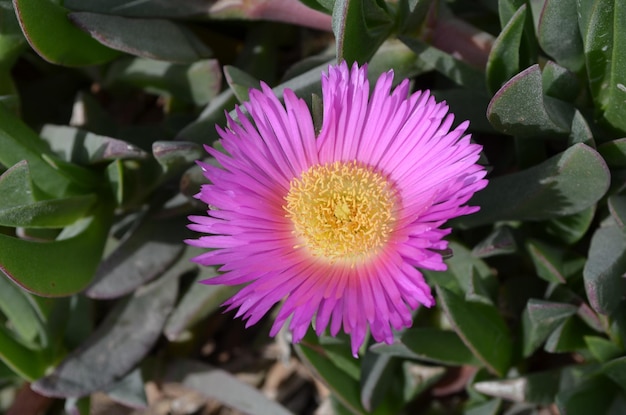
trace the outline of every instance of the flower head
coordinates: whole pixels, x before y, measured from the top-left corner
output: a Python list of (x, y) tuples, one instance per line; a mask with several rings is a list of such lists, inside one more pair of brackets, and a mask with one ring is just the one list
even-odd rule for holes
[(286, 88), (283, 105), (267, 85), (251, 91), (246, 113), (236, 108), (238, 122), (229, 117), (227, 129), (217, 128), (227, 155), (207, 146), (207, 150), (222, 166), (200, 163), (210, 184), (204, 185), (197, 197), (212, 207), (206, 216), (190, 216), (192, 230), (208, 234), (186, 243), (212, 249), (194, 259), (201, 265), (221, 265), (219, 276), (203, 282), (210, 284), (247, 284), (225, 304), (247, 320), (247, 327), (259, 321), (274, 305), (284, 300), (270, 333), (274, 336), (288, 319), (294, 342), (300, 341), (313, 321), (318, 335), (330, 326), (330, 334), (334, 336), (342, 329), (351, 336), (352, 350), (355, 356), (369, 329), (375, 341), (393, 342), (393, 332), (412, 325), (412, 311), (420, 305), (431, 307), (435, 301), (419, 269), (446, 270), (440, 251), (448, 247), (444, 238), (451, 230), (440, 227), (449, 219), (479, 210), (465, 205), (475, 192), (486, 186), (485, 169), (477, 164), (481, 147), (470, 142), (470, 136), (465, 134), (467, 121), (452, 129), (453, 117), (445, 103), (437, 103), (427, 91), (410, 94), (407, 79), (392, 89), (393, 71), (385, 72), (378, 79), (371, 95), (365, 66), (353, 65), (351, 69), (344, 63), (331, 67), (322, 78), (323, 124), (317, 137), (307, 104)]

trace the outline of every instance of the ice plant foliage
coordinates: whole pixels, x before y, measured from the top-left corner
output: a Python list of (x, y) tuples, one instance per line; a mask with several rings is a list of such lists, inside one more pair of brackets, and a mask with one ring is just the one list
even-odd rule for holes
[(356, 355), (369, 329), (375, 341), (393, 342), (393, 332), (412, 325), (412, 310), (421, 305), (431, 307), (435, 300), (419, 269), (446, 270), (440, 251), (448, 247), (444, 237), (451, 231), (441, 226), (449, 219), (474, 212), (479, 208), (465, 205), (474, 193), (486, 186), (485, 169), (477, 164), (481, 147), (470, 142), (466, 122), (451, 130), (453, 119), (445, 103), (437, 103), (427, 91), (410, 94), (408, 79), (392, 89), (393, 71), (381, 74), (370, 97), (367, 68), (344, 63), (329, 68), (322, 78), (323, 124), (317, 137), (311, 114), (305, 102), (288, 89), (284, 91), (284, 106), (267, 85), (250, 92), (250, 101), (244, 104), (247, 114), (237, 107), (237, 122), (229, 116), (227, 129), (217, 128), (226, 154), (210, 147), (206, 149), (222, 167), (200, 163), (210, 184), (204, 185), (197, 197), (211, 207), (207, 216), (190, 216), (192, 230), (207, 234), (187, 243), (210, 250), (194, 259), (201, 265), (220, 265), (221, 275), (204, 282), (208, 284), (247, 284), (226, 303), (252, 326), (276, 304), (284, 300), (270, 333), (274, 336), (288, 319), (294, 343), (300, 341), (312, 323), (318, 335), (329, 327), (333, 337), (342, 329), (351, 336), (352, 353)]

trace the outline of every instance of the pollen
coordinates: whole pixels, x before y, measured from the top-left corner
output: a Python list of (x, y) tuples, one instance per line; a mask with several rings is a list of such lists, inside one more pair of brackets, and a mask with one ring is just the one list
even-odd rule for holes
[(305, 249), (312, 255), (326, 260), (330, 263), (343, 262), (353, 265), (373, 257), (386, 245), (394, 228), (395, 218), (399, 202), (397, 192), (387, 178), (370, 167), (361, 165), (356, 162), (335, 162), (329, 164), (313, 166), (291, 182), (284, 207), (287, 217), (292, 221), (295, 234), (299, 242), (296, 248)]

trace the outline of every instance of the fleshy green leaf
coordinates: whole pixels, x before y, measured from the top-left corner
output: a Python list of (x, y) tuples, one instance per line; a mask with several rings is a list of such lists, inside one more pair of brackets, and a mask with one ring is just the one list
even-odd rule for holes
[(127, 83), (145, 89), (149, 92), (173, 98), (196, 105), (205, 105), (217, 95), (221, 86), (221, 72), (216, 60), (201, 60), (188, 64), (181, 64), (142, 58), (133, 59), (121, 59), (112, 64), (105, 81), (108, 85), (118, 82)]
[(425, 391), (431, 386), (441, 379), (446, 373), (445, 367), (418, 364), (408, 360), (404, 360), (402, 363), (402, 371), (405, 379), (403, 395), (405, 402), (409, 402), (417, 396)]
[[(150, 350), (158, 338), (177, 297), (178, 278), (171, 278), (156, 281), (138, 290), (129, 298), (117, 304), (97, 330), (77, 349), (70, 353), (54, 371), (31, 385), (32, 389), (45, 396), (64, 397), (81, 397), (112, 385), (130, 371)], [(124, 351), (117, 354), (114, 359), (107, 358), (112, 350)]]
[(19, 205), (8, 208), (2, 208), (0, 205), (0, 226), (35, 228), (61, 228), (72, 224), (85, 216), (98, 200), (95, 194), (87, 194), (87, 195), (77, 196), (59, 199), (53, 199), (34, 202), (24, 205)]
[(530, 239), (527, 243), (527, 248), (533, 261), (538, 276), (549, 282), (560, 283), (565, 283), (566, 279), (581, 271), (585, 262), (585, 258), (577, 256), (559, 247), (552, 246), (539, 240)]
[(616, 140), (610, 141), (602, 144), (598, 147), (598, 151), (602, 156), (606, 162), (609, 167), (614, 168), (626, 168), (626, 138), (621, 138)]
[(464, 226), (475, 226), (502, 220), (543, 220), (577, 213), (594, 205), (608, 190), (610, 179), (609, 172), (603, 160), (595, 150), (583, 144), (576, 144), (565, 151), (530, 169), (492, 179), (487, 188), (476, 194), (469, 204), (481, 206), (481, 211), (459, 220)]
[(123, 0), (91, 0), (87, 2), (82, 0), (64, 0), (64, 4), (68, 9), (100, 13), (117, 14), (125, 16), (150, 17), (185, 18), (189, 18), (206, 13), (206, 4), (202, 2), (192, 1), (187, 1), (174, 4), (169, 2), (153, 1), (136, 3)]
[(585, 336), (584, 340), (587, 345), (588, 349), (593, 356), (600, 362), (605, 362), (609, 360), (617, 357), (622, 354), (622, 349), (613, 342), (603, 337), (595, 336)]
[(53, 125), (44, 125), (40, 133), (42, 137), (50, 146), (51, 150), (64, 160), (82, 165), (86, 165), (115, 160), (116, 159), (139, 159), (147, 157), (147, 153), (135, 146), (129, 143), (109, 137), (97, 135), (90, 132), (73, 127)]
[(111, 219), (112, 211), (111, 207), (103, 203), (98, 208), (92, 216), (82, 219), (71, 227), (65, 228), (66, 238), (50, 242), (38, 242), (23, 240), (0, 234), (0, 270), (24, 289), (35, 294), (45, 296), (67, 296), (83, 290), (91, 281), (101, 258)]
[(0, 359), (12, 370), (21, 377), (29, 381), (32, 381), (42, 376), (45, 372), (47, 365), (41, 353), (29, 349), (20, 342), (15, 339), (4, 327), (0, 327)]
[(507, 81), (520, 71), (520, 61), (519, 57), (521, 41), (526, 20), (527, 9), (526, 5), (522, 5), (513, 15), (502, 30), (496, 39), (491, 50), (487, 64), (486, 71), (487, 83), (491, 92), (495, 92)]
[(490, 291), (495, 288), (495, 281), (490, 269), (484, 261), (474, 256), (471, 251), (464, 246), (455, 242), (450, 242), (449, 247), (453, 256), (445, 261), (448, 267), (446, 271), (436, 272), (424, 270), (424, 274), (426, 275), (429, 281), (442, 286), (460, 295), (465, 295), (470, 292), (473, 284), (472, 280), (477, 274), (485, 285)]
[(587, 348), (583, 337), (596, 334), (591, 329), (578, 318), (575, 315), (567, 319), (551, 333), (546, 341), (544, 348), (547, 351), (551, 353), (562, 353), (578, 351)]
[(602, 372), (621, 387), (626, 392), (626, 357), (623, 356), (605, 363), (602, 367)]
[(531, 299), (528, 303), (524, 312), (522, 326), (523, 324), (524, 337), (523, 352), (524, 356), (530, 356), (548, 337), (554, 330), (568, 318), (577, 312), (577, 307), (570, 304), (550, 302), (541, 300)]
[(329, 360), (327, 354), (321, 346), (316, 336), (315, 337), (310, 330), (301, 343), (295, 346), (298, 355), (309, 369), (325, 382), (328, 387), (341, 402), (355, 414), (363, 414), (367, 413), (361, 403), (359, 383), (344, 371), (339, 368)]
[(544, 94), (542, 76), (538, 65), (533, 65), (513, 77), (494, 95), (487, 110), (487, 117), (495, 129), (501, 132), (518, 137), (541, 137), (559, 135), (563, 136), (570, 131), (570, 127), (574, 113), (573, 107)]
[(417, 55), (417, 58), (423, 61), (427, 64), (459, 85), (473, 90), (484, 91), (486, 87), (483, 73), (470, 65), (438, 49), (428, 45), (416, 38), (401, 36), (400, 39), (404, 43)]
[(474, 405), (464, 411), (464, 415), (498, 415), (502, 402), (500, 399), (493, 399), (486, 402)]
[(153, 157), (159, 162), (165, 172), (170, 174), (178, 172), (182, 169), (188, 168), (194, 161), (202, 158), (206, 154), (203, 148), (199, 145), (192, 142), (170, 141), (155, 141), (152, 146)]
[(576, 243), (578, 241), (584, 236), (591, 225), (596, 211), (595, 206), (592, 206), (577, 213), (552, 219), (547, 222), (545, 226), (545, 229), (547, 233), (554, 236), (568, 245)]
[(111, 15), (85, 12), (75, 12), (68, 15), (69, 19), (77, 26), (92, 36), (96, 40), (110, 48), (145, 58), (181, 63), (192, 63), (212, 56), (212, 51), (205, 45), (188, 29), (182, 25), (168, 20), (131, 18)]
[(606, 226), (598, 228), (592, 237), (587, 261), (584, 268), (583, 273), (585, 288), (590, 304), (596, 312), (603, 314), (609, 314), (616, 309), (622, 297), (625, 288), (623, 276), (626, 272), (626, 235), (618, 226)]
[(0, 309), (15, 332), (25, 341), (30, 343), (34, 341), (37, 335), (43, 335), (43, 325), (40, 317), (28, 298), (28, 294), (19, 289), (16, 285), (3, 276), (0, 276)]
[(393, 22), (387, 11), (381, 7), (380, 2), (373, 0), (335, 0), (332, 16), (332, 26), (337, 42), (337, 59), (346, 61), (350, 64), (355, 61), (361, 64), (369, 60), (388, 36), (393, 27)]
[(67, 66), (83, 66), (100, 64), (111, 60), (119, 55), (119, 53), (103, 45), (75, 26), (68, 19), (68, 10), (50, 0), (13, 0), (13, 4), (17, 14), (20, 25), (25, 36), (32, 48), (42, 57), (52, 63)]
[(626, 56), (623, 52), (626, 47), (626, 27), (623, 23), (626, 19), (626, 3), (618, 0), (577, 1), (580, 30), (582, 34), (589, 84), (594, 102), (608, 124), (626, 133), (626, 108), (623, 103), (626, 98)]
[(20, 120), (8, 111), (4, 106), (0, 105), (0, 164), (7, 166), (13, 166), (24, 160), (28, 161), (28, 166), (34, 183), (46, 193), (57, 197), (65, 195), (73, 191), (75, 187), (69, 177), (44, 160), (43, 155), (51, 156), (44, 142)]
[(245, 72), (233, 66), (228, 66), (228, 65), (223, 68), (226, 80), (229, 86), (239, 102), (242, 103), (249, 100), (249, 89), (260, 89), (260, 84), (258, 80)]
[(620, 195), (613, 195), (608, 198), (607, 202), (610, 213), (617, 226), (623, 229), (626, 227), (626, 196)]
[(368, 411), (378, 408), (384, 399), (387, 392), (394, 382), (400, 362), (390, 355), (380, 355), (367, 353), (364, 358), (362, 363), (361, 390), (361, 402), (364, 408)]
[(481, 360), (488, 370), (497, 375), (503, 376), (511, 365), (512, 343), (508, 330), (501, 316), (495, 307), (482, 303), (466, 301), (447, 289), (437, 286), (437, 294), (441, 305), (449, 319), (451, 324), (459, 336), (476, 357)]
[(584, 56), (583, 45), (579, 29), (576, 0), (544, 0), (543, 7), (539, 21), (538, 32), (538, 41), (544, 51), (553, 58), (561, 65), (575, 72), (582, 70), (584, 66)]
[[(603, 376), (590, 376), (580, 384), (573, 388), (567, 388), (557, 395), (556, 402), (561, 412), (570, 415), (587, 415), (593, 413), (610, 414), (609, 408), (614, 405), (615, 399), (625, 400), (617, 394), (618, 387)], [(622, 410), (616, 410), (615, 414), (622, 413), (625, 408), (622, 403)]]
[(484, 258), (499, 255), (511, 254), (517, 250), (517, 245), (511, 228), (507, 226), (499, 226), (492, 231), (486, 238), (473, 248), (472, 253), (475, 256), (479, 258)]
[(373, 346), (372, 350), (378, 353), (391, 355), (409, 359), (414, 359), (454, 366), (461, 365), (472, 365), (476, 366), (480, 365), (480, 361), (471, 352), (455, 332), (424, 327), (414, 327), (406, 330), (392, 345), (380, 344)]

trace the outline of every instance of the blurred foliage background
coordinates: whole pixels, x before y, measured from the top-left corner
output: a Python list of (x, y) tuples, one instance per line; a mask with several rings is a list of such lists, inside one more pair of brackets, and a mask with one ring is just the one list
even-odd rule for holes
[[(234, 414), (558, 414), (626, 414), (626, 307), (623, 275), (626, 271), (626, 3), (619, 0), (184, 0), (89, 0), (0, 0), (0, 271), (0, 409), (10, 414)], [(413, 328), (398, 334), (394, 345), (366, 344), (359, 359), (353, 359), (345, 338), (307, 336), (302, 344), (292, 347), (284, 333), (270, 340), (268, 320), (246, 331), (232, 313), (222, 314), (218, 305), (233, 293), (232, 288), (197, 285), (217, 272), (188, 262), (198, 252), (185, 245), (187, 216), (207, 209), (192, 198), (204, 179), (193, 161), (207, 157), (201, 145), (216, 142), (215, 125), (263, 79), (279, 94), (288, 87), (307, 100), (320, 92), (320, 74), (333, 61), (368, 63), (371, 80), (393, 68), (396, 82), (409, 77), (415, 89), (430, 89), (438, 99), (447, 101), (458, 122), (469, 118), (474, 140), (482, 145), (491, 183), (470, 202), (481, 206), (480, 212), (454, 221), (448, 271), (425, 275), (436, 292), (437, 307), (416, 311)]]

